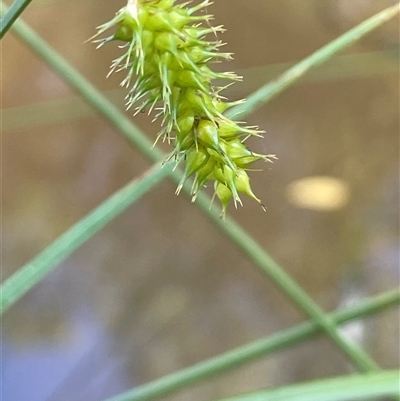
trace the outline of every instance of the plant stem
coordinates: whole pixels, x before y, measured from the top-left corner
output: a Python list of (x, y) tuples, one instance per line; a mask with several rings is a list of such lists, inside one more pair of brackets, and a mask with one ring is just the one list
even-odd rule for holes
[[(13, 27), (13, 32), (26, 44), (31, 48), (33, 52), (46, 62), (71, 88), (78, 92), (81, 97), (110, 123), (124, 135), (126, 139), (132, 143), (153, 162), (158, 162), (165, 156), (161, 151), (153, 147), (152, 141), (134, 124), (130, 120), (127, 115), (106, 99), (102, 93), (97, 89), (64, 58), (55, 50), (21, 19), (16, 21)], [(8, 10), (2, 1), (0, 1), (2, 13)]]
[[(0, 39), (2, 39), (5, 34), (11, 27), (16, 20), (29, 4), (32, 0), (15, 0), (2, 19), (1, 18), (0, 25)], [(3, 4), (0, 6), (3, 7)]]
[[(107, 401), (148, 401), (165, 396), (180, 389), (196, 384), (209, 377), (224, 373), (277, 351), (285, 349), (307, 339), (322, 333), (321, 327), (315, 322), (309, 321), (292, 328), (282, 331), (237, 348), (194, 365), (158, 379), (106, 400)], [(364, 318), (381, 311), (391, 306), (398, 305), (400, 301), (400, 293), (397, 289), (364, 300), (358, 305), (331, 313), (329, 317), (338, 325), (357, 319)]]
[(399, 386), (400, 370), (389, 370), (381, 372), (365, 375), (355, 374), (310, 382), (291, 385), (282, 387), (224, 399), (218, 401), (322, 401), (353, 401), (358, 400), (362, 401), (371, 400), (376, 400), (376, 397), (393, 396), (399, 395)]
[(246, 102), (231, 109), (226, 113), (229, 117), (238, 115), (243, 116), (247, 115), (251, 113), (273, 98), (282, 91), (304, 76), (311, 68), (315, 68), (328, 60), (337, 53), (349, 46), (370, 32), (397, 15), (400, 10), (400, 3), (389, 7), (374, 15), (348, 31), (302, 60), (289, 69), (283, 74), (276, 79), (264, 85), (247, 98)]

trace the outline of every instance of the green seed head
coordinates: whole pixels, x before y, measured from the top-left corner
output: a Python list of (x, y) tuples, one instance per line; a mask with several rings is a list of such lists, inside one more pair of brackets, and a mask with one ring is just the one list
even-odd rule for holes
[(212, 27), (209, 22), (213, 16), (198, 12), (211, 5), (211, 0), (206, 0), (188, 8), (187, 3), (175, 4), (175, 0), (128, 0), (127, 5), (121, 9), (111, 21), (99, 27), (98, 35), (109, 29), (114, 28), (114, 35), (96, 41), (101, 46), (113, 40), (126, 42), (123, 54), (112, 63), (111, 71), (126, 71), (127, 75), (120, 85), (130, 88), (127, 97), (127, 108), (137, 104), (135, 112), (158, 110), (156, 117), (161, 117), (163, 127), (158, 137), (163, 137), (169, 140), (174, 137), (175, 150), (173, 154), (177, 161), (186, 160), (185, 172), (177, 190), (178, 194), (187, 178), (195, 176), (192, 188), (192, 200), (196, 199), (198, 193), (207, 182), (214, 181), (215, 194), (222, 204), (222, 215), (225, 219), (227, 207), (232, 199), (236, 205), (241, 203), (238, 193), (243, 193), (261, 203), (251, 190), (249, 178), (245, 170), (258, 160), (271, 160), (271, 156), (254, 153), (247, 148), (243, 139), (253, 135), (258, 136), (262, 133), (255, 127), (247, 127), (224, 116), (224, 111), (244, 101), (227, 102), (219, 93), (227, 87), (213, 87), (213, 79), (223, 79), (232, 82), (242, 79), (232, 72), (215, 72), (211, 67), (214, 62), (222, 59), (231, 60), (231, 54), (219, 51), (223, 44), (215, 39), (216, 32), (223, 32), (222, 26)]
[(186, 136), (189, 132), (191, 132), (194, 126), (195, 116), (194, 111), (189, 108), (187, 108), (177, 119), (175, 128), (178, 133)]
[(217, 151), (220, 150), (219, 138), (218, 133), (218, 128), (214, 122), (206, 119), (202, 119), (198, 124), (196, 131), (196, 136), (200, 143), (202, 143), (205, 147), (210, 148)]
[(160, 9), (163, 10), (167, 10), (171, 9), (174, 5), (175, 0), (158, 0), (157, 4)]
[(215, 193), (219, 200), (220, 200), (222, 207), (221, 218), (225, 220), (226, 218), (226, 214), (228, 205), (230, 202), (232, 198), (232, 193), (229, 188), (225, 185), (220, 183), (216, 183), (215, 188)]

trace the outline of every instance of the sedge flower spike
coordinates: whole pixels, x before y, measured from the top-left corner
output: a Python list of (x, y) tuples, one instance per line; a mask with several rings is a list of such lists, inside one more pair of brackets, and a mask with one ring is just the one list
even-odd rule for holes
[[(275, 155), (263, 155), (250, 151), (244, 143), (246, 139), (252, 136), (261, 136), (262, 131), (255, 127), (246, 126), (240, 122), (230, 120), (223, 113), (228, 109), (244, 101), (227, 102), (219, 93), (232, 83), (242, 79), (233, 72), (214, 72), (210, 66), (219, 60), (228, 60), (232, 58), (232, 54), (219, 51), (224, 44), (215, 37), (224, 30), (221, 26), (211, 27), (210, 22), (212, 16), (203, 11), (213, 3), (209, 0), (205, 0), (194, 6), (189, 7), (189, 2), (177, 4), (175, 0), (128, 0), (127, 5), (120, 10), (113, 19), (98, 28), (97, 36), (112, 28), (114, 32), (111, 36), (95, 40), (100, 47), (111, 41), (122, 41), (123, 54), (112, 62), (110, 74), (115, 71), (128, 71), (120, 86), (128, 88), (127, 104), (128, 109), (135, 105), (135, 114), (146, 111), (150, 114), (154, 110), (157, 118), (161, 119), (163, 127), (157, 137), (174, 144), (175, 149), (172, 155), (176, 162), (185, 161), (185, 173), (176, 191), (177, 195), (188, 177), (194, 177), (191, 193), (193, 202), (202, 188), (209, 182), (214, 182), (215, 195), (222, 203), (222, 217), (225, 218), (228, 204), (233, 201), (235, 206), (243, 204), (238, 193), (242, 193), (254, 199), (265, 209), (260, 199), (255, 196), (250, 186), (250, 181), (246, 171), (253, 163), (260, 160), (271, 161)], [(228, 80), (229, 84), (221, 87), (212, 85), (213, 80)]]

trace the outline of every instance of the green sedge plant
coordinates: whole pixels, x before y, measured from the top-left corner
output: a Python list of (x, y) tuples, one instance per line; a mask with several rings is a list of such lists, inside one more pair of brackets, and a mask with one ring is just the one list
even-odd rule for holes
[[(252, 191), (247, 171), (254, 162), (262, 160), (271, 162), (275, 156), (255, 153), (248, 149), (244, 142), (251, 136), (261, 136), (262, 132), (256, 126), (246, 126), (241, 122), (233, 121), (224, 115), (225, 111), (244, 100), (230, 102), (220, 94), (228, 85), (242, 79), (233, 72), (214, 72), (210, 66), (221, 59), (228, 60), (232, 58), (231, 53), (221, 52), (220, 47), (225, 45), (215, 37), (224, 30), (222, 26), (212, 27), (209, 22), (213, 16), (203, 12), (213, 2), (206, 0), (195, 6), (188, 7), (189, 2), (177, 4), (175, 0), (128, 0), (127, 5), (120, 10), (112, 20), (100, 26), (95, 37), (112, 28), (115, 32), (110, 36), (95, 40), (100, 47), (111, 41), (122, 41), (123, 54), (112, 62), (110, 72), (126, 70), (127, 74), (120, 85), (129, 89), (126, 99), (128, 109), (136, 105), (135, 113), (155, 111), (155, 119), (160, 118), (162, 122), (162, 129), (157, 137), (174, 144), (174, 150), (170, 157), (178, 163), (185, 162), (185, 171), (176, 191), (178, 195), (187, 178), (194, 176), (191, 193), (193, 202), (202, 188), (209, 182), (214, 183), (214, 195), (222, 202), (222, 218), (225, 218), (228, 205), (232, 199), (235, 205), (243, 205), (238, 193), (246, 194), (255, 200), (266, 210), (260, 199)], [(230, 82), (223, 86), (213, 86), (214, 80)]]

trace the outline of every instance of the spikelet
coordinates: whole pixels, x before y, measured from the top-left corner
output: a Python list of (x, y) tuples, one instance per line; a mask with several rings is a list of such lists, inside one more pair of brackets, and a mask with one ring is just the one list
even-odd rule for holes
[[(157, 137), (174, 143), (173, 156), (177, 162), (185, 160), (185, 173), (176, 191), (178, 195), (187, 178), (194, 176), (191, 200), (195, 200), (200, 190), (209, 182), (214, 182), (215, 195), (222, 203), (222, 218), (225, 218), (228, 203), (233, 200), (235, 206), (243, 204), (238, 193), (243, 193), (253, 198), (264, 208), (260, 200), (254, 194), (250, 186), (249, 178), (245, 170), (258, 160), (271, 161), (275, 155), (263, 155), (250, 151), (243, 142), (251, 136), (261, 136), (262, 131), (227, 118), (223, 114), (226, 110), (243, 101), (227, 102), (219, 93), (228, 86), (216, 87), (211, 84), (215, 80), (237, 81), (242, 79), (232, 72), (215, 72), (209, 66), (221, 59), (230, 60), (232, 54), (220, 51), (221, 41), (215, 40), (216, 34), (224, 31), (223, 26), (211, 27), (209, 22), (213, 17), (203, 12), (213, 2), (206, 0), (195, 6), (187, 7), (190, 2), (175, 4), (175, 0), (128, 0), (127, 5), (121, 9), (111, 21), (98, 27), (97, 37), (112, 27), (115, 33), (111, 36), (95, 40), (99, 47), (110, 41), (118, 40), (123, 42), (124, 53), (112, 62), (110, 72), (126, 70), (127, 74), (120, 86), (128, 88), (127, 103), (128, 109), (136, 104), (135, 113), (156, 110), (156, 117), (161, 119), (163, 127)], [(205, 39), (209, 35), (213, 40)]]

